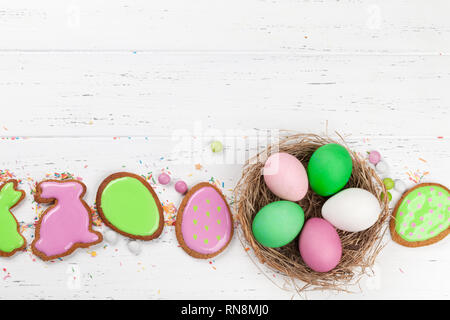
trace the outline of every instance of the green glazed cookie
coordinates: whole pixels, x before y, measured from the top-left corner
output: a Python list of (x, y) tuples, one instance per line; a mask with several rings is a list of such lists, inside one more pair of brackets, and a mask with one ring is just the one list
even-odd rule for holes
[(161, 235), (164, 225), (164, 218), (162, 205), (152, 187), (141, 177), (132, 173), (120, 172), (112, 175), (105, 179), (98, 190), (97, 197), (97, 207), (99, 215), (107, 226), (119, 233), (130, 238), (142, 240), (153, 240)]
[(390, 228), (392, 239), (399, 244), (410, 247), (416, 247), (429, 245), (439, 241), (446, 237), (450, 232), (450, 194), (449, 189), (442, 185), (431, 183), (424, 183), (416, 186), (404, 194), (397, 204), (396, 208), (394, 209), (390, 223)]

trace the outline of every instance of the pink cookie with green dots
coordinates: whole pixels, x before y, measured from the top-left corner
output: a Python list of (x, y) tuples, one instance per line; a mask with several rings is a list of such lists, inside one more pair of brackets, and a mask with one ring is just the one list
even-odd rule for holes
[(177, 238), (180, 245), (187, 253), (193, 257), (203, 259), (208, 259), (213, 257), (224, 251), (232, 239), (233, 233), (233, 218), (228, 203), (219, 189), (208, 183), (200, 183), (191, 189), (184, 198), (179, 208), (175, 226)]
[(404, 194), (397, 204), (393, 212), (390, 222), (390, 227), (392, 239), (399, 244), (410, 247), (417, 247), (429, 245), (437, 242), (445, 238), (450, 232), (450, 190), (443, 185), (431, 183), (424, 183), (416, 186)]

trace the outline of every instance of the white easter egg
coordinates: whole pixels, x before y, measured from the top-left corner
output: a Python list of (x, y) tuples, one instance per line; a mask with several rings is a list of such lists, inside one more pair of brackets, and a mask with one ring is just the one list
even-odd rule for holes
[(327, 200), (322, 207), (322, 216), (325, 219), (338, 229), (351, 232), (357, 232), (365, 230), (371, 227), (377, 221), (381, 211), (380, 205), (376, 197), (371, 193), (366, 190), (358, 188), (350, 188), (341, 191)]

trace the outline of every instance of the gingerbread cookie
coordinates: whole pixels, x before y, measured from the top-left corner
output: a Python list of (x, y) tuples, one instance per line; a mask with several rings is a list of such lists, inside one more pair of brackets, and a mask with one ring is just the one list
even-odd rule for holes
[(390, 222), (390, 228), (392, 239), (399, 244), (410, 247), (417, 247), (429, 245), (439, 241), (446, 237), (450, 232), (450, 194), (449, 189), (442, 185), (433, 183), (424, 183), (416, 186), (404, 194), (397, 204), (393, 212)]
[(18, 205), (25, 197), (25, 192), (17, 189), (18, 183), (16, 180), (9, 180), (0, 187), (0, 256), (9, 257), (13, 255), (17, 252), (26, 248), (26, 240), (20, 232), (20, 226), (14, 215), (12, 214), (11, 209)]
[(97, 195), (97, 209), (100, 216), (106, 225), (121, 234), (130, 238), (145, 240), (153, 240), (161, 235), (164, 225), (164, 220), (163, 209), (158, 197), (148, 182), (140, 176), (131, 173), (121, 172), (112, 175), (105, 179), (100, 186)]
[(49, 180), (41, 182), (37, 186), (35, 200), (39, 203), (54, 203), (51, 207), (46, 210), (37, 223), (36, 228), (35, 239), (31, 246), (33, 253), (45, 261), (51, 260), (69, 255), (74, 252), (77, 248), (85, 248), (101, 242), (103, 238), (101, 233), (92, 230), (92, 219), (89, 206), (83, 199), (86, 192), (86, 186), (82, 183), (76, 180), (69, 180), (63, 181)]
[(208, 183), (200, 183), (191, 189), (184, 198), (179, 208), (176, 223), (176, 233), (178, 241), (182, 248), (190, 255), (195, 258), (206, 259), (214, 257), (226, 249), (233, 236), (233, 218), (228, 204), (219, 189)]

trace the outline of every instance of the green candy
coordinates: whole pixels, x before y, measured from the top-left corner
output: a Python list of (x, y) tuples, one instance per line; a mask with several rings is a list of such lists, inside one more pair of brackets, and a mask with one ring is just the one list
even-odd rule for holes
[(395, 186), (395, 182), (390, 178), (386, 178), (382, 180), (384, 181), (383, 182), (387, 190), (390, 190), (394, 188)]
[(99, 211), (109, 224), (120, 233), (127, 235), (142, 237), (150, 237), (155, 234), (161, 225), (160, 210), (155, 198), (149, 188), (151, 188), (146, 182), (134, 177), (130, 173), (130, 176), (119, 176), (116, 178), (111, 178), (106, 184), (99, 195)]
[(347, 149), (340, 145), (336, 144), (327, 144), (317, 149), (313, 154), (309, 162), (307, 170), (309, 182), (313, 191), (322, 196), (329, 196), (334, 194), (341, 190), (348, 182), (352, 173), (352, 159)]
[[(389, 192), (387, 192), (388, 198), (390, 203), (391, 200), (392, 202), (392, 194)], [(384, 201), (385, 194), (382, 192), (381, 195), (381, 200)]]
[(258, 212), (253, 221), (252, 229), (255, 239), (262, 245), (267, 247), (276, 248), (284, 246), (294, 240), (300, 232), (304, 223), (304, 211), (298, 204), (288, 201), (276, 201), (265, 206)]
[(215, 141), (211, 143), (211, 149), (213, 153), (219, 153), (223, 151), (223, 144), (219, 141)]

